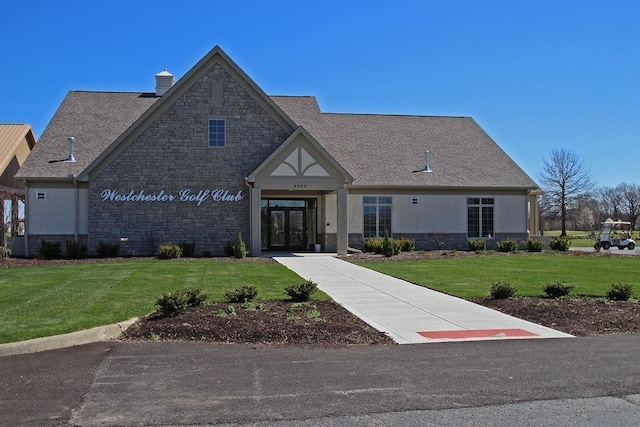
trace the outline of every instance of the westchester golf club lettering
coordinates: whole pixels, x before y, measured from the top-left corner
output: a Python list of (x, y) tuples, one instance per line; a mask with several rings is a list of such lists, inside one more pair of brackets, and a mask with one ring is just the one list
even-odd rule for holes
[(128, 193), (119, 192), (118, 190), (104, 189), (101, 194), (102, 201), (131, 202), (172, 202), (176, 201), (187, 202), (196, 202), (198, 206), (210, 199), (215, 202), (238, 202), (244, 198), (241, 189), (235, 194), (223, 189), (205, 190), (200, 190), (196, 193), (188, 189), (182, 189), (177, 194), (167, 193), (163, 190), (156, 193), (147, 193), (143, 190), (136, 191), (132, 190)]

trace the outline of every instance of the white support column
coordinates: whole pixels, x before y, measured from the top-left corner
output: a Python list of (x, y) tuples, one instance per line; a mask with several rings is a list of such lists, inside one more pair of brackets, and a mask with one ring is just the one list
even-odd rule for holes
[(538, 195), (530, 193), (529, 196), (529, 230), (531, 236), (536, 236), (540, 235), (540, 226), (539, 222), (540, 212), (539, 206)]
[(261, 187), (252, 187), (250, 195), (251, 213), (251, 222), (250, 227), (251, 231), (250, 248), (252, 256), (261, 256)]
[(337, 192), (337, 251), (338, 255), (347, 255), (348, 239), (348, 205), (347, 207), (348, 194), (346, 188), (340, 188)]

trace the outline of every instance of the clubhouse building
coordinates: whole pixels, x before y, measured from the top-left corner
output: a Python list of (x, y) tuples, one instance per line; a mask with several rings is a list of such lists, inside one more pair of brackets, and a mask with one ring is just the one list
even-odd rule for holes
[(252, 256), (268, 251), (293, 251), (318, 250), (346, 254), (349, 248), (361, 249), (366, 238), (385, 235), (415, 239), (418, 249), (466, 249), (468, 238), (523, 240), (538, 231), (537, 185), (470, 117), (450, 117), (324, 113), (312, 96), (269, 96), (217, 46), (178, 81), (166, 70), (156, 74), (156, 91), (152, 93), (70, 91), (16, 176), (25, 184), (26, 200), (25, 253), (36, 257), (42, 240), (77, 241), (88, 244), (89, 253), (94, 255), (100, 242), (120, 244), (122, 255), (153, 255), (162, 243), (194, 242), (196, 256), (222, 255), (225, 242), (242, 235)]

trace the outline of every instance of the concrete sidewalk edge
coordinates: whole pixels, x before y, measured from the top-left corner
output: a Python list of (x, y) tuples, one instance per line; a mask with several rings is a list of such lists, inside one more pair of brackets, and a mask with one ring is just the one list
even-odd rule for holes
[(12, 343), (0, 344), (0, 357), (7, 356), (34, 353), (51, 350), (93, 343), (116, 338), (122, 334), (126, 329), (138, 320), (138, 318), (135, 318), (109, 325), (96, 327), (89, 329), (66, 334), (37, 338), (29, 340)]

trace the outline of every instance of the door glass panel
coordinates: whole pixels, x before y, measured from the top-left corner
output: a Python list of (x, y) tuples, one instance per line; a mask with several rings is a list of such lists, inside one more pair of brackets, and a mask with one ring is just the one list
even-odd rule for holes
[(285, 246), (285, 211), (271, 211), (271, 246), (278, 246), (280, 247)]
[(289, 216), (289, 245), (292, 247), (300, 247), (304, 246), (304, 223), (303, 219), (304, 215), (304, 212), (300, 210), (292, 210), (288, 212)]

